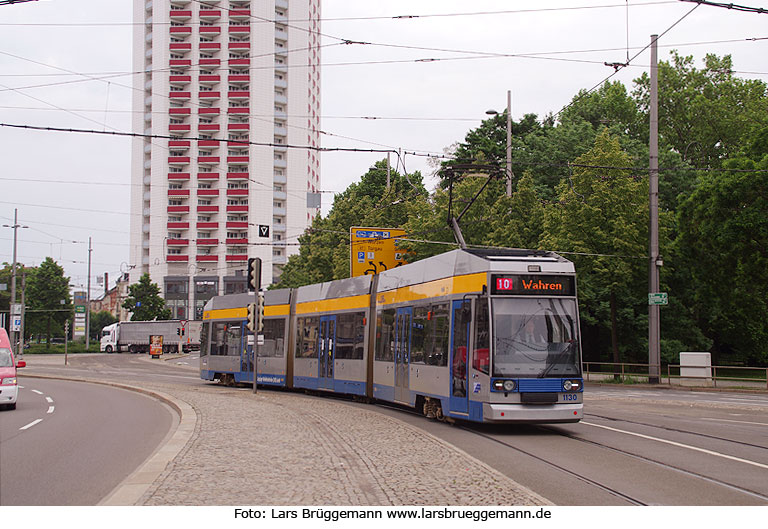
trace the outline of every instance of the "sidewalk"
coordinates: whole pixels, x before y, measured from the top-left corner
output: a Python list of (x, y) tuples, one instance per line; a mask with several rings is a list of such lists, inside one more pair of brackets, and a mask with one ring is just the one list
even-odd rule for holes
[[(407, 423), (376, 412), (374, 408), (354, 406), (342, 401), (274, 390), (260, 390), (254, 395), (250, 389), (229, 388), (201, 382), (199, 386), (150, 383), (137, 384), (169, 402), (182, 415), (178, 431), (147, 463), (105, 499), (102, 505), (347, 505), (399, 506), (420, 505), (510, 505), (533, 506), (551, 503), (459, 449)], [(35, 355), (27, 355), (28, 368), (22, 375), (34, 375), (34, 366), (48, 363)]]

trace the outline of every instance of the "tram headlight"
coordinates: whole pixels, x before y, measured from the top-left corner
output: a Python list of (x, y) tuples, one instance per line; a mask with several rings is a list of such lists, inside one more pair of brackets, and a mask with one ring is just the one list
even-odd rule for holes
[(581, 380), (565, 380), (563, 383), (563, 388), (565, 391), (576, 392), (581, 389)]
[(515, 381), (513, 380), (505, 380), (503, 384), (503, 387), (505, 391), (509, 391), (510, 392), (515, 390), (516, 386)]
[(493, 388), (497, 391), (513, 392), (516, 388), (516, 382), (513, 380), (495, 380), (493, 383)]

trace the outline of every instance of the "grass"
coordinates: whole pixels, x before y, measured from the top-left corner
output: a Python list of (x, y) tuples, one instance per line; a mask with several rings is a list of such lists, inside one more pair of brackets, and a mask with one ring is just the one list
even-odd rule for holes
[[(32, 343), (29, 348), (24, 349), (24, 354), (65, 354), (65, 344), (38, 344)], [(99, 353), (99, 344), (92, 342), (89, 349), (86, 352), (85, 344), (82, 342), (69, 342), (67, 346), (66, 354), (94, 353)]]

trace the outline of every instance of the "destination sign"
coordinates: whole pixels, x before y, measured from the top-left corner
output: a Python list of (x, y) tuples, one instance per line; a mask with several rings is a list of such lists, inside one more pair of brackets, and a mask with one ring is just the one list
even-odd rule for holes
[(575, 285), (573, 276), (532, 275), (491, 274), (491, 295), (520, 295), (543, 296), (575, 296)]

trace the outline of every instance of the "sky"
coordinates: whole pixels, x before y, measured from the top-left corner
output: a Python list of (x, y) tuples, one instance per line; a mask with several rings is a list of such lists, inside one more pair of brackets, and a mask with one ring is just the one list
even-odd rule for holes
[[(615, 71), (604, 63), (631, 62), (612, 76), (632, 90), (633, 80), (649, 70), (651, 34), (659, 34), (659, 60), (667, 60), (672, 49), (694, 57), (699, 68), (706, 53), (731, 54), (737, 76), (768, 81), (768, 15), (671, 0), (472, 1), (327, 0), (322, 3), (321, 138), (323, 148), (401, 151), (391, 162), (400, 170), (421, 171), (429, 187), (435, 182), (431, 163), (488, 117), (486, 110), (503, 111), (511, 90), (513, 120), (531, 112), (541, 117), (559, 112), (579, 90), (596, 87)], [(18, 214), (17, 261), (37, 267), (48, 255), (59, 263), (76, 289), (86, 289), (90, 238), (92, 298), (104, 293), (96, 278), (108, 272), (111, 284), (129, 265), (130, 140), (126, 137), (30, 130), (0, 126), (0, 224), (12, 226), (15, 208)], [(42, 0), (22, 4), (0, 5), (0, 124), (131, 132), (131, 0)], [(386, 155), (379, 152), (323, 152), (320, 173), (324, 214), (331, 208), (334, 192), (341, 192)], [(12, 262), (14, 230), (4, 226), (0, 232), (0, 262)], [(743, 5), (768, 8), (768, 0), (744, 0)]]

